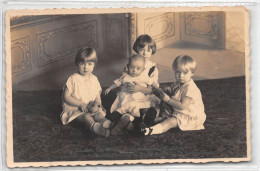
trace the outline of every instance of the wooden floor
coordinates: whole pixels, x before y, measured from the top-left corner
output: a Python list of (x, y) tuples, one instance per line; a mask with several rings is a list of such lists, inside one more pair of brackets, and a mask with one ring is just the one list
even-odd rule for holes
[[(113, 136), (106, 138), (96, 136), (84, 130), (83, 127), (76, 123), (72, 123), (67, 126), (63, 126), (60, 121), (59, 115), (61, 111), (61, 90), (46, 91), (13, 91), (13, 132), (14, 162), (70, 161), (113, 160), (146, 159), (184, 159), (225, 158), (243, 158), (247, 156), (246, 129), (245, 77), (236, 77), (236, 78), (196, 81), (197, 85), (201, 90), (203, 97), (207, 119), (205, 123), (205, 130), (197, 131), (181, 131), (178, 129), (173, 129), (166, 133), (159, 135), (144, 137), (137, 134), (127, 134), (120, 136)], [(113, 101), (114, 95), (101, 98), (107, 109)]]

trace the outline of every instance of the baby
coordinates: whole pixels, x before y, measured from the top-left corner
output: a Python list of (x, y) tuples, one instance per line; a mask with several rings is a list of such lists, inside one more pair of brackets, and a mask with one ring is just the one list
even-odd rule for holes
[[(133, 57), (129, 58), (128, 68), (128, 72), (123, 74), (120, 78), (114, 81), (114, 82), (110, 87), (106, 89), (105, 94), (107, 94), (113, 89), (122, 85), (124, 86), (128, 86), (130, 84), (140, 85), (146, 87), (150, 85), (150, 86), (155, 87), (160, 87), (158, 83), (152, 81), (149, 76), (144, 73), (145, 58), (139, 55), (134, 55)], [(140, 114), (139, 109), (141, 108), (145, 108), (149, 107), (149, 104), (144, 104), (145, 97), (144, 93), (140, 92), (129, 93), (121, 92), (120, 92), (112, 105), (111, 109), (111, 113), (115, 112), (116, 111), (122, 114), (126, 113), (130, 113), (135, 117), (140, 117)], [(142, 102), (142, 103), (138, 103), (138, 102)]]
[[(140, 116), (140, 109), (147, 109), (151, 111), (156, 114), (156, 110), (151, 108), (151, 102), (146, 100), (146, 97), (144, 93), (140, 92), (131, 92), (133, 93), (120, 92), (111, 107), (111, 122), (115, 122), (119, 121), (123, 114), (128, 116), (123, 116), (130, 118), (125, 120), (126, 122), (124, 123), (118, 122), (114, 127), (111, 132), (111, 135), (115, 135), (118, 134), (123, 127), (128, 123), (132, 122), (135, 118), (135, 117), (139, 118)], [(144, 72), (143, 72), (145, 68), (145, 58), (139, 55), (134, 55), (133, 57), (129, 58), (129, 62), (127, 66), (127, 72), (122, 75), (119, 79), (115, 80), (113, 84), (105, 91), (105, 94), (107, 94), (113, 89), (122, 85), (123, 86), (129, 86), (127, 85), (132, 84), (139, 85), (145, 87), (150, 86), (158, 88), (159, 84), (155, 82)], [(128, 119), (130, 122), (127, 121)]]

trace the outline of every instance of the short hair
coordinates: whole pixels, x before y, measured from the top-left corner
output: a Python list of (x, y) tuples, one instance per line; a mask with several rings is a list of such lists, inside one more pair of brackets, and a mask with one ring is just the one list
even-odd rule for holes
[(96, 52), (94, 48), (86, 47), (84, 47), (80, 49), (77, 54), (75, 60), (75, 65), (79, 65), (79, 63), (87, 61), (90, 62), (94, 62), (96, 64), (98, 61)]
[(179, 68), (183, 71), (186, 71), (191, 70), (192, 73), (196, 73), (195, 72), (197, 68), (197, 65), (195, 60), (193, 60), (193, 58), (187, 55), (179, 55), (181, 56), (177, 56), (173, 62), (172, 66), (173, 70), (177, 70), (175, 69)]
[(129, 61), (128, 63), (129, 65), (132, 61), (137, 60), (142, 60), (145, 65), (145, 58), (142, 56), (138, 54), (136, 55), (134, 55), (129, 58)]
[(137, 38), (133, 46), (133, 50), (137, 53), (138, 53), (138, 49), (140, 48), (144, 48), (148, 43), (148, 48), (152, 49), (152, 54), (155, 54), (156, 52), (156, 44), (155, 42), (149, 35), (145, 34), (146, 35), (142, 35)]

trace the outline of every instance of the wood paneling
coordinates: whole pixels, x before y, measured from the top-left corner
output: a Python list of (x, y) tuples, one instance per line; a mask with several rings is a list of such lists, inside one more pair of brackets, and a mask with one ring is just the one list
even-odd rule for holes
[(151, 36), (157, 42), (164, 40), (170, 37), (174, 36), (175, 32), (175, 18), (174, 13), (167, 13), (162, 15), (161, 15), (145, 19), (144, 21), (145, 33)]
[(86, 22), (75, 25), (70, 26), (48, 31), (49, 32), (45, 32), (37, 34), (38, 54), (38, 65), (41, 67), (55, 61), (63, 59), (71, 56), (75, 56), (75, 55), (80, 47), (87, 46), (96, 48), (98, 47), (97, 40), (97, 21), (93, 20), (93, 21)]
[(30, 37), (28, 36), (26, 37), (20, 38), (12, 41), (11, 44), (11, 54), (12, 68), (12, 72), (13, 76), (15, 76), (28, 72), (32, 70), (31, 61), (31, 54), (30, 41)]
[(180, 38), (179, 33), (180, 31), (178, 25), (179, 27), (179, 13), (138, 13), (137, 16), (137, 30), (137, 37), (143, 34), (147, 34), (151, 36), (155, 41), (158, 49), (165, 47), (173, 43), (177, 42)]
[(188, 12), (186, 13), (182, 13), (181, 18), (181, 40), (184, 41), (192, 42), (206, 45), (215, 47), (224, 48), (225, 46), (225, 30), (224, 13), (222, 12)]

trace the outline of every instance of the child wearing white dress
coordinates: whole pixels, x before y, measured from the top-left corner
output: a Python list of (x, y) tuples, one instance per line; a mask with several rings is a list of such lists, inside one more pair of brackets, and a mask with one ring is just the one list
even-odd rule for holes
[(175, 73), (176, 84), (175, 86), (175, 91), (171, 97), (164, 93), (162, 89), (158, 89), (156, 90), (161, 100), (167, 103), (173, 107), (174, 111), (171, 116), (164, 118), (162, 122), (155, 125), (151, 127), (147, 127), (142, 129), (143, 134), (146, 135), (160, 134), (168, 131), (169, 129), (177, 127), (184, 131), (189, 130), (197, 130), (204, 129), (203, 125), (206, 119), (206, 115), (204, 111), (204, 106), (201, 93), (199, 89), (194, 82), (192, 78), (194, 74), (197, 67), (195, 61), (191, 57), (186, 55), (182, 55), (177, 57), (174, 61), (172, 65), (173, 70)]
[[(160, 99), (155, 96), (152, 92), (153, 91), (152, 86), (145, 87), (137, 84), (128, 84), (125, 86), (123, 86), (121, 91), (128, 93), (132, 93), (139, 92), (143, 93), (145, 96), (146, 105), (149, 104), (149, 108), (144, 109), (140, 110), (142, 111), (142, 117), (136, 117), (133, 119), (132, 115), (128, 114), (129, 113), (123, 114), (123, 117), (119, 120), (117, 125), (118, 127), (118, 131), (130, 125), (129, 129), (133, 129), (139, 127), (139, 125), (143, 122), (147, 123), (146, 124), (146, 125), (150, 125), (150, 121), (151, 123), (157, 115), (159, 109)], [(154, 81), (152, 82), (158, 83), (158, 77), (159, 73), (155, 63), (150, 60), (151, 56), (155, 54), (156, 52), (156, 43), (149, 35), (145, 34), (144, 35), (140, 35), (136, 40), (133, 46), (133, 50), (139, 55), (143, 56), (145, 59), (145, 64), (143, 73), (148, 76)], [(128, 67), (126, 66), (124, 70), (125, 73), (127, 73)]]
[[(128, 59), (129, 60), (127, 72), (122, 75), (119, 79), (115, 80), (113, 84), (105, 91), (105, 94), (107, 94), (113, 89), (122, 85), (123, 86), (131, 84), (138, 85), (145, 87), (150, 86), (158, 88), (159, 86), (158, 82), (153, 82), (153, 81), (147, 74), (143, 72), (145, 68), (144, 69), (145, 63), (145, 58), (139, 55), (135, 55)], [(132, 120), (136, 117), (140, 117), (140, 109), (144, 108), (148, 108), (151, 106), (149, 101), (146, 101), (146, 98), (144, 93), (140, 92), (134, 92), (130, 93), (124, 92), (120, 92), (112, 105), (111, 109), (111, 113), (112, 117), (117, 117), (111, 121), (115, 121), (121, 117), (121, 115), (126, 114), (126, 113), (131, 115)], [(112, 134), (112, 136), (114, 131), (112, 129), (111, 134)]]
[(84, 123), (87, 129), (95, 133), (95, 134), (107, 137), (110, 135), (110, 130), (109, 130), (111, 122), (105, 118), (106, 114), (102, 107), (100, 95), (102, 91), (100, 84), (96, 76), (92, 74), (94, 67), (97, 62), (97, 56), (95, 50), (92, 48), (85, 47), (80, 49), (75, 58), (75, 63), (78, 68), (78, 72), (75, 73), (70, 76), (67, 81), (63, 91), (63, 100), (62, 98), (63, 106), (63, 111), (61, 114), (61, 119), (63, 126), (69, 123), (75, 119)]

